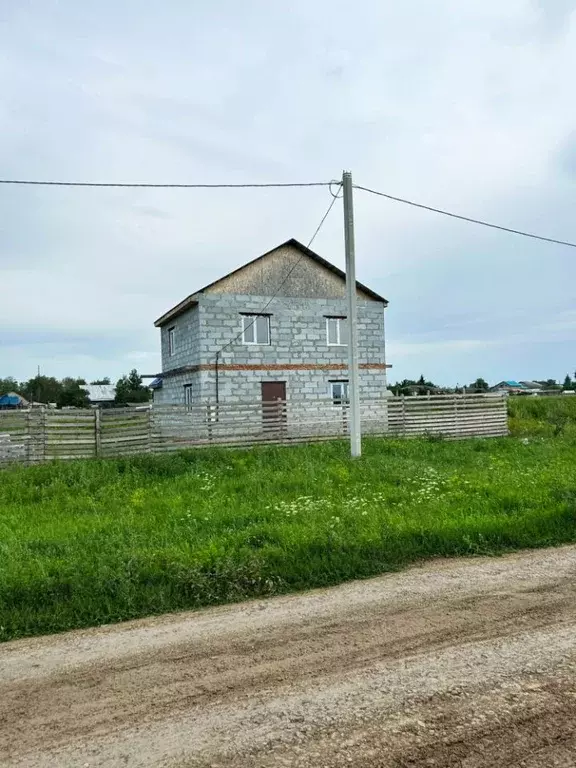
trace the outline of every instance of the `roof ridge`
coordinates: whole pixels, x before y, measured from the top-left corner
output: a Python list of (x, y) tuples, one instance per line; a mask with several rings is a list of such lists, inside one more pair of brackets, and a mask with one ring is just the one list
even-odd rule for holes
[[(295, 238), (290, 238), (257, 257), (252, 259), (226, 274), (220, 277), (191, 294), (162, 315), (153, 323), (157, 327), (161, 327), (197, 303), (196, 297), (226, 279), (283, 247), (290, 246), (294, 247), (313, 260), (339, 277), (346, 282), (346, 273), (338, 267), (325, 259)], [(388, 304), (386, 299), (356, 279), (356, 287), (376, 301)]]

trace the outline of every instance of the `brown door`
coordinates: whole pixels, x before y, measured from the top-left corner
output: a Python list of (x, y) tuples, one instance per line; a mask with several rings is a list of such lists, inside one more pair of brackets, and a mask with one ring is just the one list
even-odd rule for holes
[(286, 382), (262, 382), (261, 384), (263, 411), (263, 424), (265, 429), (272, 430), (278, 428), (282, 428), (286, 418), (285, 400), (286, 400)]

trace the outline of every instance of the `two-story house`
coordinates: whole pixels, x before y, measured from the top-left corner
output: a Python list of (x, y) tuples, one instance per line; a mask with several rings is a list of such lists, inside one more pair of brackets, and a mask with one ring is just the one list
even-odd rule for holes
[[(346, 316), (345, 273), (296, 240), (291, 239), (227, 275), (190, 295), (159, 318), (154, 325), (161, 329), (162, 371), (154, 396), (155, 402), (161, 404), (186, 404), (306, 400), (346, 400), (348, 392), (348, 325)], [(362, 399), (380, 399), (386, 397), (386, 375), (384, 313), (387, 301), (369, 288), (357, 282), (360, 395)]]

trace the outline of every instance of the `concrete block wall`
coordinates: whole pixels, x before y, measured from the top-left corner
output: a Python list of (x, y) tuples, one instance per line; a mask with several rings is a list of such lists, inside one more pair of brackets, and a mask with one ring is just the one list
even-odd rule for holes
[[(347, 346), (328, 346), (326, 335), (326, 316), (346, 316), (346, 303), (343, 299), (275, 298), (265, 310), (270, 316), (270, 345), (244, 345), (240, 335), (242, 327), (242, 313), (260, 313), (270, 297), (247, 296), (235, 294), (201, 294), (199, 298), (200, 328), (200, 362), (211, 364), (217, 351), (228, 344), (221, 356), (221, 363), (248, 364), (266, 363), (279, 364), (283, 362), (298, 363), (347, 363)], [(377, 301), (358, 300), (358, 315), (359, 358), (361, 363), (385, 363), (384, 326), (384, 306)]]
[(192, 397), (195, 403), (201, 403), (201, 373), (198, 371), (194, 372), (183, 373), (172, 376), (166, 376), (163, 380), (163, 386), (154, 392), (154, 397), (153, 401), (155, 405), (181, 405), (185, 403), (185, 385), (192, 385)]
[[(328, 345), (325, 316), (346, 316), (346, 301), (341, 298), (275, 298), (264, 311), (270, 315), (270, 345), (246, 345), (242, 343), (242, 313), (261, 313), (270, 297), (221, 293), (199, 294), (199, 304), (162, 329), (162, 355), (164, 372), (185, 366), (198, 366), (198, 371), (164, 377), (163, 387), (154, 398), (158, 404), (182, 404), (184, 400), (184, 384), (194, 383), (197, 402), (215, 401), (215, 358), (219, 351), (219, 402), (261, 401), (261, 381), (286, 381), (287, 400), (308, 399), (330, 399), (330, 380), (347, 379), (347, 369), (333, 366), (347, 366), (349, 347)], [(358, 298), (359, 363), (381, 365), (385, 363), (384, 310), (382, 303)], [(379, 399), (386, 395), (386, 370), (382, 368), (360, 368), (361, 399)], [(168, 356), (168, 326), (176, 329), (176, 354)], [(259, 370), (231, 370), (225, 366), (262, 366)], [(283, 364), (311, 366), (309, 370), (282, 368)]]
[[(200, 364), (200, 342), (201, 338), (200, 325), (200, 314), (198, 306), (194, 306), (161, 328), (161, 345), (162, 367), (163, 372), (189, 365)], [(168, 333), (173, 326), (175, 330), (175, 348), (173, 356), (169, 354)]]
[[(336, 380), (347, 380), (347, 370), (325, 368), (312, 370), (296, 370), (282, 369), (271, 371), (262, 370), (242, 371), (219, 370), (219, 399), (221, 403), (240, 401), (249, 402), (261, 402), (261, 383), (268, 381), (282, 381), (286, 383), (286, 401), (311, 400), (318, 401), (327, 401), (331, 399), (330, 382)], [(360, 398), (374, 400), (384, 398), (386, 389), (386, 376), (384, 370), (374, 371), (360, 370)], [(203, 400), (215, 401), (215, 371), (202, 371), (201, 391)]]

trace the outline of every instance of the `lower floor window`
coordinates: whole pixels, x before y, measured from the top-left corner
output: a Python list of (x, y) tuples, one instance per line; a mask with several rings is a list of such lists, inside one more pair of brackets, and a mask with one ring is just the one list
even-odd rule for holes
[(189, 407), (193, 405), (193, 384), (185, 384), (184, 387), (184, 401), (186, 406)]
[(337, 405), (348, 403), (349, 398), (348, 393), (348, 380), (330, 381), (330, 392), (334, 404)]

